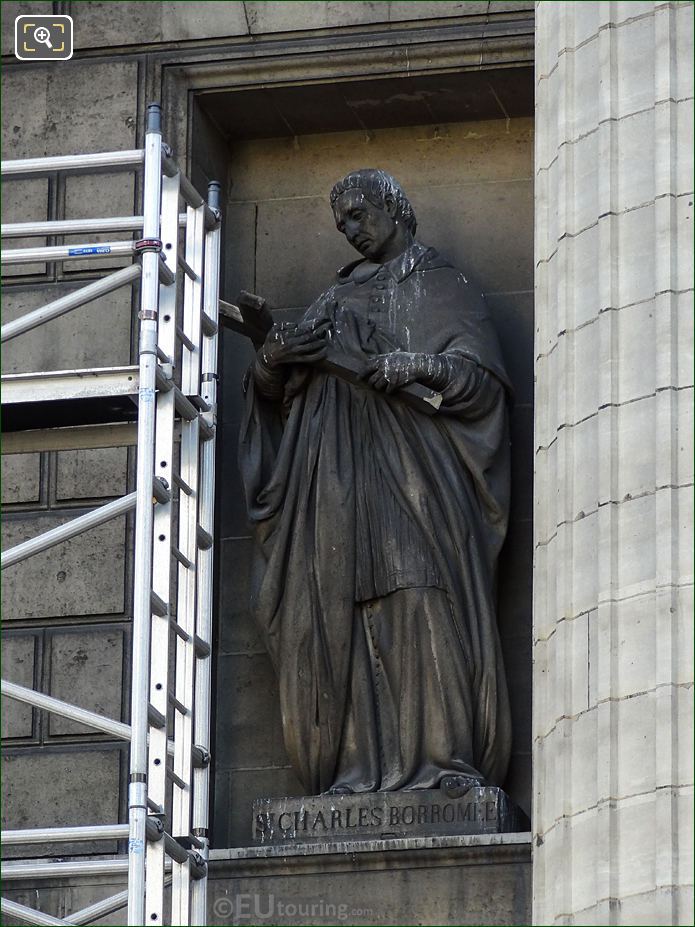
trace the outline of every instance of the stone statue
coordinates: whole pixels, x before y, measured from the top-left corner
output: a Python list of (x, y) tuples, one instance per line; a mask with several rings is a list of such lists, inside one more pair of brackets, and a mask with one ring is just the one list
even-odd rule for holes
[[(511, 739), (507, 691), (496, 622), (495, 597), (496, 560), (506, 532), (509, 489), (508, 384), (495, 334), (480, 293), (436, 251), (415, 241), (416, 221), (412, 206), (396, 181), (381, 169), (350, 172), (329, 195), (337, 227), (363, 257), (340, 270), (334, 283), (313, 303), (300, 323), (274, 324), (246, 378), (247, 406), (240, 439), (240, 462), (248, 509), (258, 546), (252, 577), (252, 604), (278, 676), (286, 749), (308, 795), (444, 787), (451, 795), (474, 784), (501, 785), (507, 768)], [(427, 412), (404, 400), (414, 388), (440, 397), (439, 409)], [(325, 362), (339, 357), (358, 375), (349, 383)]]

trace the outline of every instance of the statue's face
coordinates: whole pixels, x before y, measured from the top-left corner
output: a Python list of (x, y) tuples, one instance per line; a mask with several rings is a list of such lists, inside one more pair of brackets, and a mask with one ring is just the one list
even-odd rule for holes
[(351, 245), (365, 257), (377, 262), (385, 253), (396, 232), (397, 224), (386, 208), (376, 206), (366, 199), (359, 189), (351, 189), (344, 192), (333, 205), (336, 226), (345, 236)]

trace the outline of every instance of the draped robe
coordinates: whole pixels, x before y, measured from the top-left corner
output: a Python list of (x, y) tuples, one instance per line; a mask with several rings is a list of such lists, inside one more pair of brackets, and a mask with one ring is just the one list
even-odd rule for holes
[(409, 407), (397, 396), (353, 385), (309, 365), (295, 366), (285, 385), (284, 403), (266, 398), (251, 375), (246, 380), (246, 410), (240, 436), (240, 465), (249, 515), (257, 544), (252, 571), (252, 606), (278, 677), (284, 737), (290, 759), (308, 794), (346, 787), (352, 792), (436, 787), (445, 775), (462, 774), (501, 786), (508, 762), (511, 737), (507, 692), (496, 621), (495, 590), (497, 557), (506, 532), (509, 488), (508, 385), (495, 333), (481, 295), (434, 250), (415, 243), (398, 258), (383, 266), (360, 260), (339, 272), (336, 282), (306, 311), (305, 320), (330, 320), (332, 348), (363, 359), (397, 350), (441, 356), (446, 374), (440, 410), (432, 416)]

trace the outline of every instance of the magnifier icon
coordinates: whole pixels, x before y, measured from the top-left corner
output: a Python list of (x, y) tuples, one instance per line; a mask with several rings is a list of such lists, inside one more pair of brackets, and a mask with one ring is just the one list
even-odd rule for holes
[(39, 25), (34, 32), (34, 40), (39, 43), (45, 44), (51, 51), (53, 48), (50, 38), (50, 32), (48, 28)]

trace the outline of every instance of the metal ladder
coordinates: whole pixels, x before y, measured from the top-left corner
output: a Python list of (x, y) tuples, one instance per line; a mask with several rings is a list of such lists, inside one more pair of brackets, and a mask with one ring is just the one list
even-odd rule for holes
[[(3, 552), (2, 569), (134, 509), (135, 513), (131, 718), (127, 725), (3, 679), (2, 694), (130, 742), (128, 823), (3, 831), (4, 845), (47, 844), (127, 838), (128, 856), (59, 862), (27, 861), (4, 863), (2, 877), (15, 880), (93, 873), (128, 873), (128, 890), (61, 919), (2, 898), (2, 911), (32, 924), (84, 924), (128, 904), (128, 925), (165, 924), (165, 889), (171, 884), (170, 924), (206, 924), (208, 833), (214, 481), (220, 240), (219, 183), (209, 183), (206, 202), (178, 168), (161, 137), (161, 107), (152, 103), (147, 109), (145, 149), (3, 162), (2, 179), (20, 179), (65, 174), (143, 170), (143, 216), (3, 224), (2, 238), (134, 231), (138, 240), (12, 249), (2, 253), (2, 263), (12, 265), (133, 254), (134, 263), (2, 326), (0, 339), (4, 342), (119, 287), (140, 281), (139, 364), (131, 367), (18, 374), (2, 378), (6, 452), (137, 444), (136, 491)], [(185, 226), (185, 245), (179, 247), (179, 228)]]

